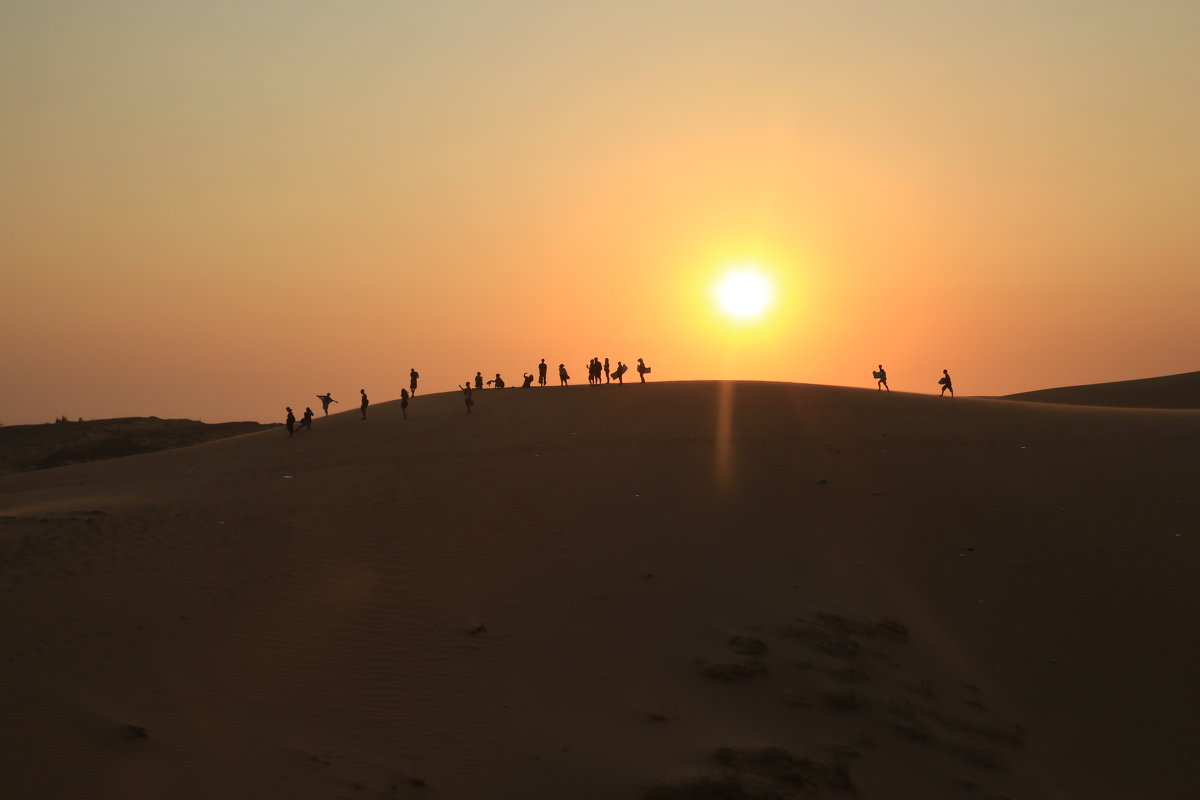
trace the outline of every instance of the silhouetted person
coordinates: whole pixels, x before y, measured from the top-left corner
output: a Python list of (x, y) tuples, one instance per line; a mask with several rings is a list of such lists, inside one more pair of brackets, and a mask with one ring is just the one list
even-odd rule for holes
[(331, 393), (327, 393), (324, 395), (317, 395), (317, 398), (321, 401), (324, 415), (328, 414), (329, 404), (338, 402), (331, 397)]
[(890, 393), (890, 388), (887, 383), (887, 375), (881, 363), (878, 367), (878, 371), (873, 373), (873, 377), (877, 378), (877, 391), (885, 389)]
[(417, 389), (419, 374), (414, 368), (410, 368), (410, 387), (411, 395), (415, 397)]
[(623, 385), (623, 376), (628, 369), (627, 365), (624, 365), (622, 362), (618, 361), (618, 368), (613, 372), (613, 376), (617, 379), (618, 383)]
[(505, 383), (501, 377), (499, 373), (496, 373), (495, 378), (486, 382), (490, 386), (494, 385), (495, 389), (501, 389), (505, 387)]
[(483, 390), (484, 382), (481, 373), (478, 370), (474, 379), (474, 386), (475, 390)]
[(361, 404), (360, 408), (363, 422), (367, 417), (367, 411), (369, 404), (368, 396), (365, 392), (365, 389), (360, 389), (361, 400)]
[(462, 390), (464, 395), (464, 401), (467, 413), (471, 413), (471, 408), (474, 404), (472, 397), (472, 390), (470, 382), (463, 384)]
[(309, 430), (311, 432), (312, 421), (314, 414), (310, 407), (306, 407), (301, 419), (301, 428)]
[(948, 370), (944, 369), (943, 372), (943, 376), (938, 382), (942, 387), (940, 396), (944, 396), (945, 392), (948, 390), (953, 398), (954, 393), (951, 379), (948, 373)]
[(531, 387), (534, 377), (532, 374), (527, 373), (523, 373), (523, 381), (522, 388), (527, 388)]
[(544, 358), (542, 358), (538, 366), (538, 382), (539, 386), (545, 386), (546, 384), (547, 370), (548, 366), (546, 363)]
[(639, 357), (637, 369), (641, 383), (645, 383), (645, 374), (651, 373), (651, 367), (646, 366), (642, 358)]
[(296, 419), (295, 418), (292, 410), (289, 406), (285, 408), (287, 413), (285, 423), (286, 428), (290, 436), (294, 435), (294, 427)]
[(560, 363), (558, 367), (558, 371), (560, 380), (560, 385), (564, 386), (568, 385), (569, 379), (570, 377), (565, 368), (564, 364)]
[(407, 414), (406, 410), (409, 403), (409, 394), (408, 390), (402, 388), (401, 393), (401, 403), (400, 403), (403, 419), (407, 419)]
[(603, 371), (605, 378), (605, 382), (606, 384), (611, 382), (610, 373), (610, 363), (608, 357), (606, 357), (603, 362)]

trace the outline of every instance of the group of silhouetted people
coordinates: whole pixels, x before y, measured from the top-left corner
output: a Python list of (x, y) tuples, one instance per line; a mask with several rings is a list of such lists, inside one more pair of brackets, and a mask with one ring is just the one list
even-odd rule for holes
[[(610, 370), (609, 358), (595, 357), (586, 365), (590, 384), (597, 385), (615, 380), (623, 384), (623, 377), (630, 368), (618, 360), (616, 370)], [(485, 385), (499, 389), (505, 388), (506, 384), (500, 373), (485, 382), (481, 371), (477, 371), (473, 380), (469, 380), (461, 386), (467, 413), (471, 413), (471, 409), (474, 404), (473, 391), (483, 391)], [(407, 411), (411, 397), (416, 397), (419, 374), (415, 369), (410, 369), (410, 383), (408, 389), (401, 389), (400, 404), (403, 419), (407, 419)], [(548, 365), (543, 357), (537, 367), (537, 382), (539, 386), (547, 386)], [(327, 417), (330, 404), (339, 402), (329, 392), (315, 396), (321, 403), (323, 414)], [(311, 430), (314, 412), (307, 406), (300, 420), (300, 430)], [(365, 389), (360, 389), (360, 406), (361, 420), (365, 422), (370, 403)], [(291, 407), (287, 407), (285, 425), (290, 437), (296, 430), (296, 418)], [(646, 366), (643, 359), (639, 357), (637, 369), (641, 382), (645, 384), (645, 375), (652, 371)], [(569, 385), (570, 378), (564, 364), (558, 366), (560, 385)], [(533, 374), (523, 373), (522, 389), (531, 387), (535, 378)]]
[[(411, 369), (409, 374), (410, 380), (409, 389), (401, 389), (401, 409), (403, 418), (407, 420), (407, 411), (410, 395), (415, 397), (419, 378), (419, 374), (415, 369)], [(323, 414), (328, 417), (329, 405), (339, 402), (329, 393), (315, 395), (321, 403)], [(311, 430), (314, 413), (310, 408), (306, 407), (300, 421), (300, 430)], [(290, 437), (295, 432), (296, 419), (291, 407), (286, 407), (285, 425)], [(360, 389), (360, 406), (361, 420), (365, 422), (370, 401), (364, 389)]]
[[(590, 385), (598, 385), (614, 381), (623, 384), (623, 376), (629, 371), (629, 366), (619, 361), (615, 370), (611, 368), (609, 358), (593, 357), (585, 367)], [(494, 378), (486, 381), (480, 370), (466, 385), (471, 386), (473, 391), (482, 391), (486, 387), (503, 388), (507, 385), (500, 374), (496, 373)], [(543, 357), (537, 365), (536, 380), (538, 386), (546, 387), (549, 366)], [(561, 387), (569, 385), (570, 377), (564, 364), (560, 363), (558, 367), (558, 375)], [(637, 369), (641, 382), (645, 384), (645, 375), (651, 373), (651, 368), (646, 366), (643, 359), (639, 357)], [(535, 375), (523, 371), (522, 388), (530, 388), (534, 383)]]
[[(872, 375), (877, 381), (877, 391), (890, 391), (887, 381), (887, 374), (882, 364), (880, 364), (877, 371), (873, 371)], [(937, 383), (941, 386), (940, 396), (944, 396), (947, 391), (954, 397), (952, 381), (947, 369), (943, 369), (943, 377), (939, 379)]]

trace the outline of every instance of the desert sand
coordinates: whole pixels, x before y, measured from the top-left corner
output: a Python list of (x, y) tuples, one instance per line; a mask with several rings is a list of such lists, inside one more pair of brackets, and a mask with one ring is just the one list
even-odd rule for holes
[(317, 419), (312, 432), (269, 431), (174, 450), (0, 477), (0, 796), (7, 798), (767, 798), (1187, 798), (1199, 786), (1200, 536), (1194, 505), (1200, 450), (1200, 411), (1096, 408), (791, 384), (711, 382), (481, 391), (469, 417), (457, 392), (415, 397), (406, 422), (394, 402)]

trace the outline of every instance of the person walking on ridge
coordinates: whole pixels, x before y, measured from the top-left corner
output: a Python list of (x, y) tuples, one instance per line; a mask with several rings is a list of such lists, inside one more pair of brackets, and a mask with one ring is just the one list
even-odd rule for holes
[(286, 416), (285, 425), (290, 437), (294, 435), (294, 427), (296, 419), (295, 418), (291, 407), (286, 407)]
[(938, 382), (942, 387), (940, 396), (944, 396), (945, 392), (949, 391), (952, 397), (954, 397), (954, 393), (951, 379), (948, 373), (948, 370), (944, 369), (943, 372), (943, 376)]
[(558, 370), (561, 386), (567, 386), (569, 381), (570, 376), (567, 372), (563, 363), (559, 363)]
[(890, 393), (890, 387), (888, 387), (886, 372), (881, 363), (877, 371), (872, 374), (877, 380), (877, 391), (885, 389)]
[(312, 421), (314, 414), (310, 407), (306, 407), (301, 419), (301, 429), (305, 429), (311, 431)]
[(419, 374), (414, 368), (410, 368), (410, 391), (412, 396), (416, 397)]
[(646, 366), (642, 358), (639, 357), (637, 369), (641, 383), (645, 383), (645, 374), (651, 373), (651, 367)]
[(317, 395), (317, 398), (321, 401), (323, 409), (324, 415), (328, 415), (329, 404), (338, 402), (331, 397), (331, 393), (327, 393), (324, 395)]
[(403, 419), (407, 420), (407, 412), (406, 410), (409, 404), (409, 393), (407, 389), (402, 388), (401, 393), (401, 403), (400, 403)]
[(547, 370), (548, 366), (543, 357), (538, 365), (538, 385), (544, 387), (546, 384)]
[(367, 417), (367, 411), (369, 404), (368, 397), (364, 389), (360, 389), (361, 400), (361, 404), (360, 408), (362, 417), (362, 421), (365, 421)]

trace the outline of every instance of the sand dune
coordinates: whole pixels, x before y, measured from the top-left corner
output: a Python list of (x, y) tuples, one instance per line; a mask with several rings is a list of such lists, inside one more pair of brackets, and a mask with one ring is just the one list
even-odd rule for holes
[(1194, 574), (1200, 551), (1192, 499), (1200, 453), (1200, 413), (1068, 407), (773, 383), (695, 383), (482, 391), (469, 417), (457, 392), (415, 398), (405, 422), (395, 402), (317, 420), (312, 432), (271, 431), (177, 450), (0, 477), (0, 694), (4, 797), (173, 798), (675, 798), (679, 797), (1046, 798), (1189, 798), (1196, 785), (1195, 675), (1200, 667), (1200, 594)]
[(1200, 409), (1200, 371), (1174, 375), (1126, 381), (1056, 388), (1009, 395), (1005, 399), (1022, 400), (1047, 403), (1135, 408), (1184, 409)]
[(270, 426), (254, 422), (232, 422), (211, 424), (187, 419), (160, 419), (156, 417), (132, 417), (112, 419), (67, 421), (53, 423), (0, 427), (0, 474), (53, 467), (181, 447), (226, 437), (261, 431)]

